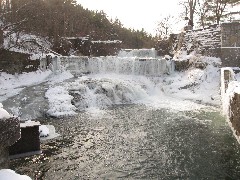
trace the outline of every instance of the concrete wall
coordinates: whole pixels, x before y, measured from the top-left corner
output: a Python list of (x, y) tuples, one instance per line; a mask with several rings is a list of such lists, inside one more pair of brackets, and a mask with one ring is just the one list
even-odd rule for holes
[(235, 93), (233, 97), (230, 101), (230, 107), (229, 116), (229, 120), (231, 124), (234, 129), (237, 136), (240, 136), (240, 105), (239, 107), (240, 101), (240, 94)]
[(231, 23), (225, 23), (221, 24), (221, 28), (222, 38), (221, 37), (222, 43), (222, 47), (240, 47), (240, 23), (238, 22), (233, 22)]
[(232, 23), (223, 23), (221, 26), (221, 30), (222, 34), (221, 38), (222, 44), (221, 54), (222, 64), (223, 67), (240, 67), (240, 23), (238, 22), (234, 22)]
[(222, 63), (222, 67), (240, 67), (240, 48), (222, 48), (221, 51), (221, 57)]
[(226, 67), (221, 69), (221, 88), (222, 104), (223, 110), (222, 108), (223, 115), (225, 115), (229, 125), (230, 126), (232, 130), (234, 135), (240, 144), (240, 98), (240, 94), (236, 93), (238, 92), (237, 89), (239, 85), (240, 84), (235, 81), (235, 72), (238, 72), (238, 70), (228, 67)]

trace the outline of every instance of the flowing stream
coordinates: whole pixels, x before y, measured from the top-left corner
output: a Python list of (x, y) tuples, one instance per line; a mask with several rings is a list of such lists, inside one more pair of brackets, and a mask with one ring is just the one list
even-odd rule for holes
[(11, 161), (11, 168), (16, 169), (18, 172), (27, 174), (34, 178), (41, 179), (151, 179), (239, 179), (240, 166), (239, 145), (234, 138), (230, 129), (217, 110), (174, 112), (164, 109), (158, 110), (139, 105), (123, 105), (115, 106), (105, 111), (101, 111), (90, 114), (86, 112), (79, 113), (76, 117), (60, 119), (48, 119), (44, 123), (51, 123), (62, 136), (42, 144), (43, 153), (39, 156), (30, 157)]

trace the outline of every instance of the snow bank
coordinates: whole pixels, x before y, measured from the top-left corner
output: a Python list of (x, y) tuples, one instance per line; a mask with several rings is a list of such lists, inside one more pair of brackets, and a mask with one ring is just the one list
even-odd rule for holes
[(13, 96), (19, 93), (25, 86), (29, 86), (38, 84), (47, 80), (47, 79), (52, 73), (53, 72), (49, 70), (47, 71), (42, 71), (38, 70), (38, 71), (20, 74), (19, 75), (17, 74), (14, 75), (5, 73), (6, 72), (0, 72), (0, 102), (1, 102), (12, 96)]
[(46, 92), (45, 96), (48, 98), (49, 104), (50, 109), (47, 112), (49, 115), (57, 117), (67, 115), (76, 115), (76, 111), (75, 113), (76, 107), (71, 104), (71, 100), (74, 98), (71, 96), (70, 96), (68, 91), (65, 87), (59, 86), (55, 86), (57, 87), (49, 88), (50, 89)]
[(9, 113), (4, 109), (3, 110), (3, 106), (0, 102), (0, 120), (10, 119), (9, 118), (11, 117)]
[(49, 130), (47, 126), (46, 125), (42, 125), (38, 127), (40, 128), (39, 129), (40, 137), (45, 137), (49, 136)]
[(0, 172), (0, 180), (31, 180), (31, 178), (29, 176), (17, 174), (15, 171), (8, 169), (1, 169)]
[(183, 72), (176, 72), (170, 76), (165, 78), (165, 82), (163, 88), (164, 92), (170, 96), (177, 98), (194, 101), (200, 103), (214, 105), (221, 105), (220, 86), (220, 68), (218, 67), (220, 63), (220, 58), (204, 57), (200, 56), (196, 60), (206, 64), (206, 69), (198, 69), (193, 67)]

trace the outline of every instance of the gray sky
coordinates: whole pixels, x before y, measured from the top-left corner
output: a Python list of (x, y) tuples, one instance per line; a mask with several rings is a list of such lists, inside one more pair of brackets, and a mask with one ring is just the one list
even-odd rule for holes
[[(77, 0), (83, 7), (92, 10), (103, 10), (107, 14), (109, 18), (113, 18), (117, 17), (121, 21), (124, 26), (128, 28), (132, 28), (141, 30), (143, 28), (148, 32), (154, 34), (157, 26), (157, 21), (161, 20), (161, 16), (165, 16), (169, 14), (177, 16), (179, 18), (180, 7), (178, 4), (178, 0), (147, 0), (149, 1), (143, 0)], [(177, 25), (176, 30), (180, 28)]]

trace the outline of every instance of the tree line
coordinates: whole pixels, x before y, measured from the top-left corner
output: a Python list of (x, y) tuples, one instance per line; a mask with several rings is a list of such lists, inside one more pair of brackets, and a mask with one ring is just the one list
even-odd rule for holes
[(83, 37), (88, 36), (95, 40), (121, 40), (123, 48), (150, 48), (154, 46), (155, 38), (143, 30), (126, 29), (118, 19), (109, 20), (106, 14), (102, 11), (92, 11), (84, 8), (74, 0), (0, 0), (0, 29), (16, 32), (22, 31), (28, 33), (32, 33), (50, 38), (55, 46), (59, 46), (62, 37)]
[(204, 27), (205, 25), (214, 24), (212, 23), (218, 24), (223, 20), (227, 18), (231, 17), (232, 14), (239, 14), (240, 10), (235, 12), (231, 11), (231, 8), (239, 4), (240, 0), (185, 0), (181, 3), (184, 7), (185, 5), (185, 10), (186, 16), (188, 16), (192, 21), (194, 26), (194, 24), (195, 18), (197, 21), (197, 23)]

